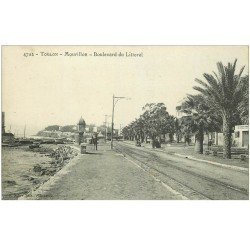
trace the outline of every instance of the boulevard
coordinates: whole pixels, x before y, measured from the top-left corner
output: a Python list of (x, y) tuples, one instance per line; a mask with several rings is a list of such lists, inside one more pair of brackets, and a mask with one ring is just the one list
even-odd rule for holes
[(144, 169), (154, 176), (156, 176), (164, 183), (171, 186), (175, 190), (190, 199), (214, 199), (218, 200), (233, 199), (248, 199), (248, 171), (243, 171), (235, 169), (226, 168), (207, 163), (198, 162), (158, 150), (136, 147), (131, 144), (122, 142), (116, 144), (116, 148), (123, 153), (125, 157), (128, 157), (139, 164)]
[(163, 200), (247, 200), (248, 198), (248, 169), (245, 171), (216, 166), (211, 164), (198, 162), (173, 155), (159, 150), (151, 149), (144, 147), (137, 147), (130, 143), (121, 141), (115, 141), (113, 150), (110, 149), (110, 143), (100, 143), (97, 151), (94, 150), (93, 145), (88, 145), (86, 154), (79, 154), (78, 158), (68, 167), (64, 174), (60, 176), (60, 172), (50, 179), (56, 178), (52, 185), (43, 186), (31, 195), (24, 198), (30, 199), (89, 200)]

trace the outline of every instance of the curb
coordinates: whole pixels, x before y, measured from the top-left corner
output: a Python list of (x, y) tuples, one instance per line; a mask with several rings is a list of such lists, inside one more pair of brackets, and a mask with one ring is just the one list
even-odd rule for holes
[(206, 160), (198, 159), (191, 156), (179, 154), (178, 153), (174, 153), (174, 155), (184, 158), (185, 158), (196, 161), (201, 162), (207, 163), (218, 166), (223, 167), (229, 168), (231, 169), (238, 170), (248, 173), (248, 169), (241, 167), (233, 165), (229, 165), (215, 162)]

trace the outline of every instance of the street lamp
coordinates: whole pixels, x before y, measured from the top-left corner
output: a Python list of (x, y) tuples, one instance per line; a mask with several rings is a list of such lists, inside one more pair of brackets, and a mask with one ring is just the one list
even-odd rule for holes
[(131, 98), (123, 97), (117, 97), (113, 95), (113, 100), (112, 113), (112, 117), (111, 132), (111, 149), (113, 149), (113, 138), (114, 122), (114, 109), (117, 102), (121, 99), (128, 99), (128, 100)]

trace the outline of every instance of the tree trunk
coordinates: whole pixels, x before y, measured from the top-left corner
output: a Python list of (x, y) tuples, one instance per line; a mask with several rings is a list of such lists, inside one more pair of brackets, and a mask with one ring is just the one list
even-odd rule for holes
[(185, 140), (186, 146), (189, 146), (190, 142), (190, 140), (189, 136), (185, 136)]
[(203, 154), (203, 145), (204, 135), (203, 128), (200, 128), (198, 132), (195, 137), (195, 152), (201, 154)]
[(178, 144), (180, 140), (180, 134), (178, 133), (176, 133), (176, 138)]
[(155, 148), (155, 136), (152, 136), (152, 148)]
[(223, 134), (224, 138), (223, 153), (223, 157), (229, 159), (231, 159), (231, 146), (232, 128), (230, 116), (229, 114), (225, 114), (223, 117)]
[(135, 141), (138, 141), (140, 138), (138, 134), (136, 134), (135, 137)]
[(161, 133), (159, 136), (159, 146), (161, 149)]
[(145, 137), (143, 133), (141, 133), (141, 142), (144, 143), (144, 141)]
[(173, 133), (169, 133), (170, 144), (171, 143), (173, 142)]

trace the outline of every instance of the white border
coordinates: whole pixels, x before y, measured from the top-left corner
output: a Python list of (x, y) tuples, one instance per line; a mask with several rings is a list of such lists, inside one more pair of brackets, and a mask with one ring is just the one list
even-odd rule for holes
[[(249, 249), (249, 243), (250, 205), (249, 201), (241, 202), (203, 201), (73, 201), (0, 201), (0, 249), (118, 249), (212, 249)], [(236, 1), (220, 1), (216, 0), (204, 1), (192, 0), (184, 1), (136, 1), (132, 0), (122, 1), (109, 0), (103, 1), (53, 1), (49, 0), (37, 1), (26, 0), (20, 1), (1, 1), (0, 12), (0, 43), (9, 45), (24, 44), (101, 45), (115, 44), (124, 45), (196, 45), (249, 45), (249, 10), (248, 1), (240, 0)]]

